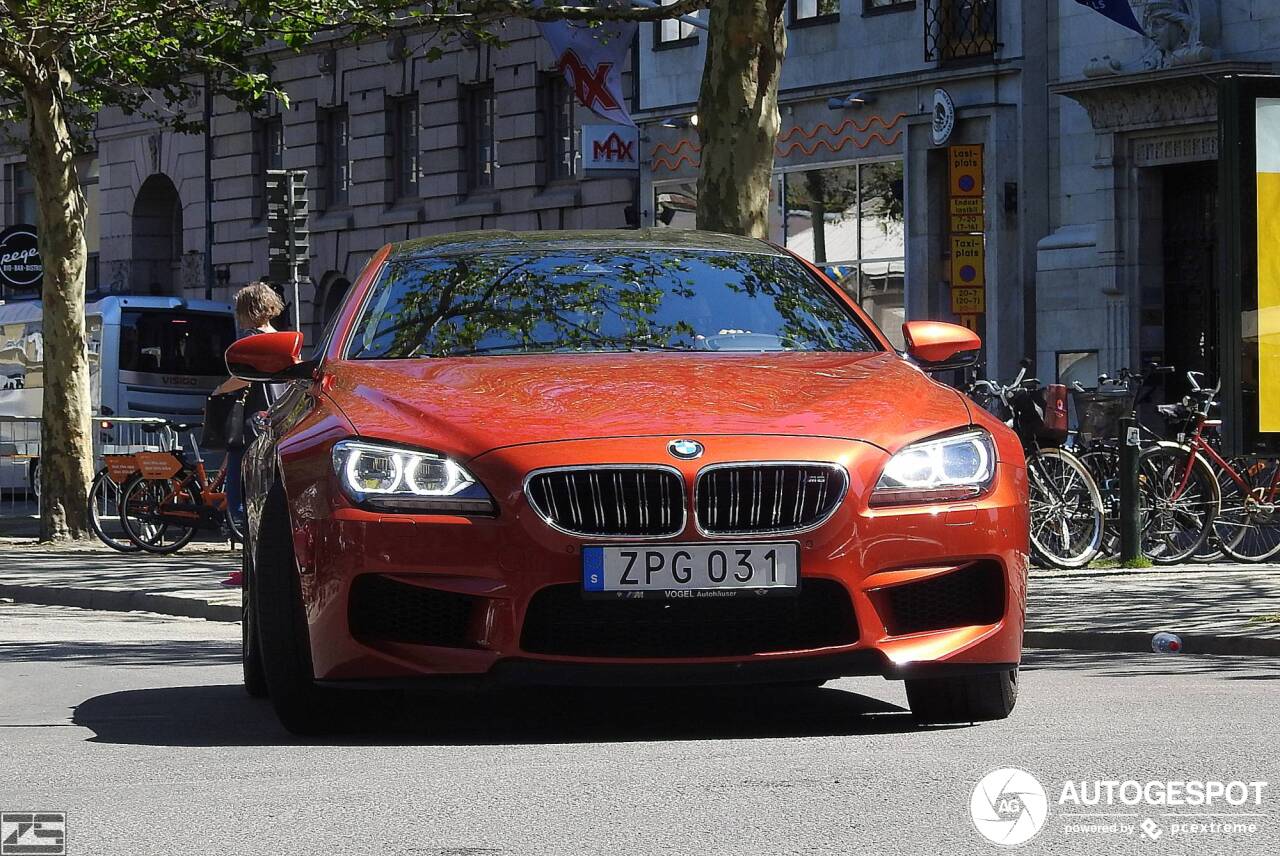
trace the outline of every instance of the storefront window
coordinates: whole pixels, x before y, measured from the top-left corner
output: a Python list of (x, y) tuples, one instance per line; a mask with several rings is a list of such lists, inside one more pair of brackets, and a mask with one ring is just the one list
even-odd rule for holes
[(904, 316), (905, 235), (903, 201), (903, 162), (894, 160), (787, 173), (783, 175), (785, 208), (784, 222), (786, 247), (822, 266), (868, 312), (891, 340), (901, 347), (901, 326)]

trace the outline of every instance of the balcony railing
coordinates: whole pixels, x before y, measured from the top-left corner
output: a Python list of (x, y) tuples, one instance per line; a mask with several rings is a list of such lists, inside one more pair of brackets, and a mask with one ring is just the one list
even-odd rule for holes
[(997, 0), (927, 0), (925, 7), (925, 61), (944, 63), (991, 56), (999, 48)]

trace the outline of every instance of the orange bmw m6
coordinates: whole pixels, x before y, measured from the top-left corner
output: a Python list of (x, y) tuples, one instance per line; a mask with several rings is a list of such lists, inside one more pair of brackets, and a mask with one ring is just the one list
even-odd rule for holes
[(1024, 619), (1028, 533), (1027, 488), (1022, 450), (1011, 430), (929, 374), (970, 364), (981, 342), (965, 328), (934, 322), (907, 322), (905, 354), (896, 350), (853, 300), (812, 265), (766, 242), (695, 231), (466, 233), (389, 245), (371, 259), (311, 360), (303, 361), (298, 333), (262, 334), (238, 341), (226, 353), (231, 372), (250, 381), (293, 382), (264, 418), (244, 462), (248, 523), (243, 661), (249, 692), (269, 695), (285, 726), (301, 734), (341, 728), (356, 688), (429, 686), (443, 679), (508, 684), (676, 685), (729, 683), (816, 684), (848, 674), (903, 679), (913, 714), (923, 723), (1005, 718), (1015, 703)]

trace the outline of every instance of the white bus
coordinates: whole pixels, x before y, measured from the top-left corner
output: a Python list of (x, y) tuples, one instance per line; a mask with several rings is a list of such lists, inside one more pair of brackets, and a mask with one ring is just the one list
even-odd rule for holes
[[(177, 298), (121, 295), (101, 298), (86, 306), (93, 413), (99, 417), (156, 417), (199, 424), (207, 395), (226, 377), (224, 354), (236, 334), (233, 312), (229, 304)], [(38, 427), (44, 387), (42, 313), (40, 301), (0, 303), (0, 488), (32, 487), (38, 463)], [(98, 444), (113, 442), (109, 429), (98, 428), (94, 434)]]

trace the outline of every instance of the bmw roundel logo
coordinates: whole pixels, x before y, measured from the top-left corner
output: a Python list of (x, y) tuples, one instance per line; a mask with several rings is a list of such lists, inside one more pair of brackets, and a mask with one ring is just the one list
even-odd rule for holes
[(686, 439), (677, 439), (668, 443), (668, 452), (674, 457), (684, 460), (691, 460), (699, 458), (704, 453), (704, 448), (702, 444), (694, 440)]

